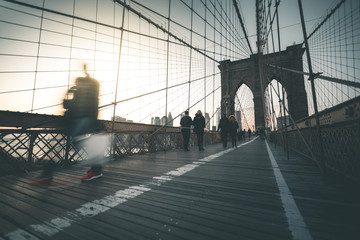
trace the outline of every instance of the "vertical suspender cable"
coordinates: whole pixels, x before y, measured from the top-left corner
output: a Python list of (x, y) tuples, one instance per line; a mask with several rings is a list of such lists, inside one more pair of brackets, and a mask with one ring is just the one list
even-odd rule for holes
[[(188, 93), (188, 109), (190, 108), (190, 104), (191, 90), (191, 81), (192, 59), (192, 48), (189, 48), (190, 53), (189, 60), (189, 79), (188, 84), (189, 82)], [(190, 44), (192, 47), (193, 27), (193, 0), (191, 2), (191, 19), (190, 36)]]
[[(70, 43), (70, 48), (69, 65), (68, 80), (68, 84), (67, 88), (69, 89), (70, 88), (70, 84), (71, 68), (72, 56), (73, 46), (73, 42), (74, 26), (74, 20), (76, 19), (72, 18), (71, 30)], [(75, 12), (76, 0), (74, 0), (73, 5), (73, 16), (75, 16)]]
[[(151, 39), (149, 36), (148, 40), (149, 38), (148, 53), (148, 64), (149, 68), (150, 68), (152, 67), (150, 67), (151, 65), (151, 51), (150, 53), (151, 47), (150, 49), (151, 43)], [(151, 32), (151, 25), (149, 21), (148, 23), (148, 31), (150, 35)], [(150, 105), (150, 109), (151, 109), (151, 105), (152, 101), (151, 100), (151, 95), (149, 98)], [(158, 51), (158, 47), (156, 50)], [(149, 123), (152, 124), (152, 122)], [(149, 69), (149, 71), (151, 70)]]
[[(204, 82), (204, 116), (206, 113), (206, 82), (207, 78), (206, 75), (207, 77), (206, 70), (206, 57), (204, 54), (204, 77), (205, 75)], [(206, 6), (207, 0), (205, 0), (205, 22), (204, 20), (205, 28), (204, 45), (204, 51), (206, 51), (206, 47), (207, 31), (207, 14), (206, 16), (207, 8), (207, 4)]]
[[(226, 26), (225, 31), (225, 55), (227, 59), (230, 59), (230, 53), (229, 53), (230, 51), (228, 45), (229, 44), (228, 37), (229, 32), (228, 27), (229, 27), (228, 20), (226, 17), (225, 22)], [(227, 5), (228, 1), (225, 1), (225, 5), (224, 16), (226, 16)]]
[[(352, 34), (351, 33), (352, 37), (352, 57), (353, 63), (352, 63), (354, 67), (356, 65), (355, 56), (356, 55), (355, 51), (355, 47), (354, 30), (354, 25), (355, 27), (354, 23), (353, 14), (351, 14), (351, 24), (352, 28), (351, 26), (352, 32), (351, 30)], [(356, 69), (355, 67), (353, 68), (354, 72), (353, 70), (354, 82), (355, 80), (356, 73)], [(350, 3), (350, 9), (353, 9), (353, 5), (351, 0)], [(354, 89), (355, 97), (356, 95), (357, 89)], [(359, 10), (359, 13), (360, 15), (360, 11)], [(360, 6), (359, 9), (360, 10)]]
[[(33, 90), (32, 102), (31, 109), (31, 113), (33, 112), (34, 106), (34, 102), (36, 87), (37, 77), (39, 61), (40, 48), (41, 44), (42, 28), (44, 16), (44, 10), (42, 10), (41, 17), (39, 32), (39, 38), (37, 52), (36, 62), (35, 71), (34, 81)], [(44, 8), (45, 4), (45, 0), (43, 0), (43, 4), (42, 8)]]
[(319, 116), (316, 97), (315, 86), (314, 82), (315, 76), (312, 69), (311, 60), (307, 38), (306, 28), (304, 18), (301, 0), (298, 0), (299, 9), (301, 20), (302, 27), (305, 46), (308, 65), (310, 75), (309, 80), (311, 81), (311, 85), (313, 101), (315, 113), (316, 121), (316, 125), (320, 150), (320, 167), (323, 175), (323, 179), (326, 183), (327, 179), (326, 168), (325, 162), (325, 159), (323, 145), (321, 132)]
[[(166, 122), (165, 120), (165, 125), (167, 125), (168, 121), (167, 117), (168, 99), (168, 90), (169, 72), (169, 60), (170, 42), (170, 23), (171, 5), (171, 0), (169, 0), (168, 18), (168, 24), (167, 45), (167, 55), (166, 72), (166, 99), (165, 112), (165, 116)], [(167, 127), (165, 127), (165, 151), (167, 148), (167, 140), (166, 133)]]
[[(112, 124), (112, 133), (114, 133), (115, 118), (116, 114), (117, 96), (118, 92), (118, 88), (120, 73), (121, 54), (122, 50), (123, 35), (124, 29), (125, 14), (126, 4), (126, 0), (124, 0), (124, 3), (122, 17), (122, 23), (121, 30), (119, 47), (118, 64), (117, 71), (116, 84), (114, 100), (114, 106)], [(115, 149), (116, 139), (114, 134), (113, 136), (113, 143), (112, 152), (114, 157), (115, 155), (116, 147)], [(115, 4), (114, 7), (115, 9)]]
[(126, 0), (124, 0), (125, 5), (123, 6), (122, 23), (120, 39), (119, 51), (118, 62), (117, 74), (116, 83), (115, 93), (114, 100), (114, 108), (113, 115), (112, 128), (112, 132), (114, 132), (114, 126), (116, 113), (117, 97), (118, 92), (118, 88), (120, 73), (120, 64), (122, 48), (123, 37), (124, 27), (125, 12), (126, 6)]
[[(112, 82), (116, 84), (116, 71), (115, 73), (116, 65), (116, 55), (113, 53), (115, 53), (116, 41), (116, 30), (117, 29), (113, 28), (113, 35), (112, 58)], [(113, 25), (116, 26), (116, 3), (114, 0), (113, 9)]]
[[(287, 158), (289, 161), (289, 152), (287, 138), (287, 124), (285, 110), (285, 100), (284, 91), (284, 87), (282, 84), (282, 98), (280, 106), (280, 110), (281, 108), (281, 103), (283, 107), (283, 111), (281, 111), (282, 119), (283, 119), (282, 123), (285, 123), (285, 133), (283, 138), (285, 150), (287, 154)], [(279, 11), (276, 11), (277, 27), (278, 39), (279, 57), (279, 65), (282, 66), (281, 59), (281, 41), (280, 36), (279, 17)], [(279, 90), (279, 83), (277, 83), (278, 85), (278, 92)], [(282, 128), (281, 132), (283, 133), (284, 130)], [(280, 2), (280, 0), (276, 3), (279, 4)]]
[(222, 54), (223, 46), (222, 48), (223, 44), (223, 38), (222, 40), (223, 36), (222, 31), (223, 30), (222, 25), (223, 27), (222, 23), (223, 19), (221, 15), (220, 18), (220, 27), (221, 25), (220, 30), (220, 45), (219, 43), (220, 51), (220, 61), (224, 60), (223, 59), (223, 52)]
[[(96, 61), (97, 45), (97, 29), (98, 27), (96, 23), (95, 26), (95, 31), (94, 46), (94, 56), (93, 77), (95, 77)], [(98, 21), (98, 0), (96, 0), (96, 15), (95, 17), (97, 23)]]
[[(216, 2), (214, 0), (213, 8), (214, 6), (214, 14), (213, 12), (214, 23), (213, 27), (214, 31), (214, 37), (213, 41), (214, 45), (213, 50), (213, 56), (215, 60), (216, 43), (216, 27), (215, 29), (216, 21), (216, 15), (215, 6)], [(215, 85), (215, 69), (216, 65), (214, 60), (213, 62), (213, 90), (212, 88), (213, 94), (213, 100), (212, 104), (213, 110), (212, 108), (213, 115), (215, 112), (215, 91), (214, 93)], [(215, 120), (213, 116), (212, 122), (213, 122), (212, 126), (215, 126)]]
[[(349, 66), (348, 57), (348, 46), (347, 41), (348, 43), (348, 38), (346, 38), (345, 41), (345, 45), (346, 61), (346, 66), (348, 66)], [(345, 27), (344, 25), (345, 36), (347, 33), (347, 21), (345, 15), (346, 17), (346, 4), (345, 2), (344, 11), (344, 18), (345, 18), (344, 23)], [(346, 80), (349, 80), (349, 68), (347, 67), (346, 70)], [(348, 89), (350, 89), (348, 86), (347, 91), (348, 96), (350, 96), (350, 90)]]
[[(275, 129), (275, 122), (276, 118), (275, 120), (276, 114), (274, 109), (273, 98), (272, 93), (273, 93), (271, 80), (273, 79), (269, 79), (269, 86), (271, 101), (271, 109), (272, 111), (271, 118), (273, 126), (273, 129)], [(273, 33), (272, 24), (270, 26), (270, 30), (271, 34), (272, 44), (273, 51), (275, 54), (275, 46)], [(275, 142), (275, 147), (276, 145), (276, 140)], [(269, 4), (270, 5), (271, 5), (270, 1)], [(270, 17), (271, 19), (271, 16)]]
[[(139, 55), (137, 56), (141, 56), (141, 45), (142, 47), (141, 41), (141, 37), (143, 37), (139, 34), (139, 42), (138, 47), (139, 47), (138, 52), (139, 50)], [(138, 16), (139, 22), (139, 31), (140, 34), (141, 33), (141, 18), (142, 17)], [(139, 119), (141, 119), (141, 105), (138, 109)], [(139, 64), (141, 70), (142, 67), (141, 64), (142, 64), (141, 60)], [(143, 92), (141, 91), (143, 86), (141, 83), (140, 89), (141, 87), (140, 91)]]

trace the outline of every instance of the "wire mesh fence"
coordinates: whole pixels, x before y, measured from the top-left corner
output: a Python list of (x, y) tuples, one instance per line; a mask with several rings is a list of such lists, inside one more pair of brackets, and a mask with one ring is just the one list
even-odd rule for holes
[[(32, 130), (0, 129), (0, 160), (1, 170), (0, 175), (12, 172), (23, 172), (38, 169), (41, 165), (50, 161), (54, 162), (59, 167), (67, 166), (81, 162), (86, 163), (88, 156), (88, 152), (91, 151), (90, 146), (86, 144), (78, 145), (74, 144), (70, 136), (63, 130)], [(102, 155), (105, 159), (114, 160), (131, 155), (170, 150), (183, 148), (183, 140), (179, 128), (162, 128), (161, 131), (153, 131), (154, 126), (149, 126), (147, 131), (144, 131), (144, 126), (139, 127), (130, 125), (132, 131), (118, 131), (111, 133), (107, 133), (106, 129), (89, 136), (89, 139), (100, 134), (106, 135), (110, 139), (109, 143), (104, 149)], [(219, 141), (216, 132), (210, 132), (204, 135), (205, 146)], [(189, 146), (197, 146), (196, 135), (192, 133), (189, 144)]]

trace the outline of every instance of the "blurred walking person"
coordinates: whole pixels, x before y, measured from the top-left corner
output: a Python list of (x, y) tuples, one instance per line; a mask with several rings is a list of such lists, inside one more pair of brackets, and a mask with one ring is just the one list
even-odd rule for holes
[[(76, 79), (77, 88), (74, 94), (73, 100), (69, 102), (69, 106), (65, 106), (65, 101), (64, 103), (64, 107), (71, 111), (70, 116), (70, 133), (75, 144), (81, 146), (87, 134), (93, 132), (96, 126), (98, 114), (99, 96), (99, 82), (95, 79), (90, 77), (86, 69), (86, 65), (84, 65), (85, 77), (80, 77)], [(92, 162), (91, 167), (86, 176), (82, 177), (81, 180), (88, 181), (102, 176), (102, 170), (101, 159), (96, 159), (104, 156), (94, 156), (92, 149), (88, 149), (92, 152), (88, 156), (90, 162)]]
[(205, 120), (204, 116), (202, 114), (201, 110), (198, 110), (193, 120), (194, 130), (197, 136), (198, 145), (199, 149), (199, 151), (201, 151), (205, 150), (203, 147), (204, 136)]
[(189, 115), (189, 111), (187, 110), (183, 113), (185, 113), (185, 116), (182, 117), (180, 121), (182, 137), (183, 137), (183, 147), (184, 151), (189, 151), (189, 141), (191, 132), (190, 131), (191, 125), (193, 125), (193, 122), (190, 116)]
[[(85, 77), (78, 77), (75, 81), (75, 86), (69, 89), (67, 96), (63, 101), (63, 105), (66, 110), (64, 115), (66, 123), (66, 129), (71, 138), (72, 142), (76, 148), (80, 148), (84, 146), (85, 141), (89, 138), (88, 134), (92, 132), (96, 126), (98, 114), (99, 94), (99, 84), (97, 80), (93, 78), (91, 78), (86, 69), (86, 65), (84, 65)], [(98, 162), (103, 159), (96, 159), (104, 156), (97, 156), (93, 153), (98, 152), (94, 149), (88, 149), (88, 160), (92, 162), (91, 167), (86, 176), (82, 177), (81, 180), (88, 181), (102, 176), (102, 165)], [(55, 163), (52, 161), (46, 164), (41, 175), (33, 181), (40, 183), (51, 182)]]

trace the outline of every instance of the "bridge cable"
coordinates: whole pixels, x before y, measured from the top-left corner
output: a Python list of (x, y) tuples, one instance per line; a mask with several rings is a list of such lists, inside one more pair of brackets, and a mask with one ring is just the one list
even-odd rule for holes
[(323, 142), (321, 133), (319, 116), (317, 102), (315, 88), (314, 78), (314, 74), (312, 69), (311, 60), (308, 43), (306, 35), (306, 29), (304, 21), (304, 17), (303, 13), (302, 2), (301, 0), (298, 0), (299, 9), (300, 13), (300, 16), (302, 24), (303, 33), (305, 44), (307, 60), (308, 60), (308, 65), (310, 76), (311, 86), (313, 98), (314, 108), (315, 109), (316, 125), (318, 134), (318, 138), (320, 147), (320, 152), (321, 156), (320, 159), (321, 169), (324, 177), (324, 181), (326, 181), (327, 177), (326, 170), (326, 166), (324, 153)]
[[(123, 35), (124, 31), (123, 30), (124, 28), (125, 8), (123, 8), (122, 21), (122, 25), (120, 34), (118, 60), (117, 72), (116, 83), (114, 101), (113, 117), (112, 126), (112, 131), (114, 131), (115, 118), (116, 114), (116, 107), (117, 101), (118, 89), (120, 74), (121, 57), (123, 40)], [(127, 0), (123, 0), (125, 1)]]
[[(336, 6), (335, 8), (331, 10), (331, 11), (319, 25), (314, 29), (312, 33), (310, 33), (307, 37), (307, 39), (310, 39), (318, 30), (330, 17), (334, 14), (337, 10), (345, 1), (346, 0), (341, 0)], [(305, 44), (305, 40), (304, 40), (301, 45), (304, 45)]]
[[(247, 120), (245, 113), (243, 109), (239, 98), (237, 93), (236, 92), (236, 96), (239, 102), (239, 105), (241, 113), (244, 113), (241, 115), (245, 117), (244, 118), (246, 124), (249, 129), (250, 127)], [(242, 120), (241, 118), (240, 121)]]
[[(214, 61), (218, 62), (217, 60), (207, 55), (203, 52), (199, 50), (199, 49), (192, 46), (177, 36), (167, 30), (163, 27), (153, 21), (145, 16), (141, 13), (137, 11), (129, 5), (120, 1), (121, 0), (113, 0), (115, 1), (135, 14), (139, 16), (145, 20), (149, 22), (156, 27), (161, 30), (165, 33), (182, 43), (186, 46), (190, 48), (203, 55), (206, 55), (206, 57)], [(136, 2), (135, 0), (134, 2)]]
[(237, 2), (236, 0), (233, 0), (233, 4), (236, 10), (237, 15), (239, 20), (244, 34), (249, 48), (251, 52), (252, 55), (253, 53), (253, 52), (248, 38), (246, 30), (244, 26), (244, 25), (240, 12), (238, 7)]

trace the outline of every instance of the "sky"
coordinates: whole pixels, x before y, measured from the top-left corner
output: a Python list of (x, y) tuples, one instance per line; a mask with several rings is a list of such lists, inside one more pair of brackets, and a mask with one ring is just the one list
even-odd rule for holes
[[(124, 28), (128, 30), (123, 36), (120, 64), (118, 64), (121, 32), (107, 26), (122, 27), (122, 8), (109, 0), (99, 0), (97, 9), (95, 0), (76, 0), (75, 16), (103, 23), (97, 25), (57, 14), (45, 12), (43, 16), (45, 20), (41, 21), (41, 11), (0, 0), (0, 110), (23, 111), (39, 113), (62, 114), (61, 102), (67, 89), (73, 84), (75, 78), (82, 75), (82, 64), (88, 63), (91, 75), (101, 82), (100, 106), (105, 106), (115, 101), (123, 101), (117, 105), (116, 115), (138, 122), (150, 123), (152, 117), (164, 115), (171, 112), (174, 118), (190, 106), (190, 115), (194, 115), (198, 109), (203, 109), (212, 116), (219, 106), (221, 96), (219, 90), (211, 94), (220, 83), (219, 71), (215, 63), (194, 50), (190, 52), (188, 47), (181, 46), (180, 41), (170, 37), (170, 55), (166, 55), (167, 43), (156, 38), (165, 40), (168, 36), (134, 14), (125, 14)], [(191, 5), (191, 0), (182, 1), (172, 0), (170, 12), (172, 20), (182, 25), (170, 24), (170, 32), (197, 48), (202, 49), (206, 48), (209, 52), (221, 52), (221, 56), (208, 54), (220, 61), (228, 59), (235, 60), (248, 57), (247, 53), (233, 53), (240, 47), (235, 44), (231, 44), (220, 38), (210, 26), (215, 19), (207, 14), (200, 1), (193, 1), (193, 8), (199, 15), (193, 15), (193, 22), (191, 26), (191, 11), (184, 4)], [(280, 4), (279, 11), (281, 40), (281, 50), (303, 40), (297, 0), (283, 0)], [(326, 14), (326, 9), (334, 5), (339, 1), (321, 0), (302, 0), (308, 33)], [(252, 49), (256, 52), (255, 0), (242, 0), (238, 2), (243, 16)], [(73, 14), (74, 0), (45, 0), (44, 7), (70, 15)], [(169, 3), (165, 0), (139, 1), (163, 16), (168, 16)], [(165, 29), (168, 21), (128, 0), (131, 5)], [(244, 89), (239, 89), (239, 94), (242, 98), (242, 107), (249, 110), (251, 115), (252, 103), (251, 93)], [(101, 108), (100, 119), (111, 119), (114, 112), (112, 106)], [(232, 1), (221, 0), (224, 10), (232, 8)], [(210, 41), (203, 41), (203, 35), (218, 42), (222, 40), (222, 45), (216, 46)], [(43, 0), (23, 1), (24, 2), (42, 7)], [(201, 18), (206, 16), (209, 23), (204, 29)], [(149, 92), (153, 94), (127, 101), (126, 100)], [(191, 33), (183, 28), (191, 28), (201, 36)], [(177, 85), (167, 91), (158, 91), (167, 87)], [(242, 32), (237, 21), (237, 31)], [(249, 117), (248, 122), (253, 121), (253, 115)], [(221, 29), (220, 24), (216, 23), (216, 28)], [(114, 69), (121, 69), (118, 74)], [(141, 32), (145, 37), (135, 33)], [(37, 30), (40, 26), (44, 31)], [(167, 67), (167, 57), (170, 61)], [(116, 88), (118, 92), (115, 98)], [(207, 1), (209, 8), (211, 4)]]

